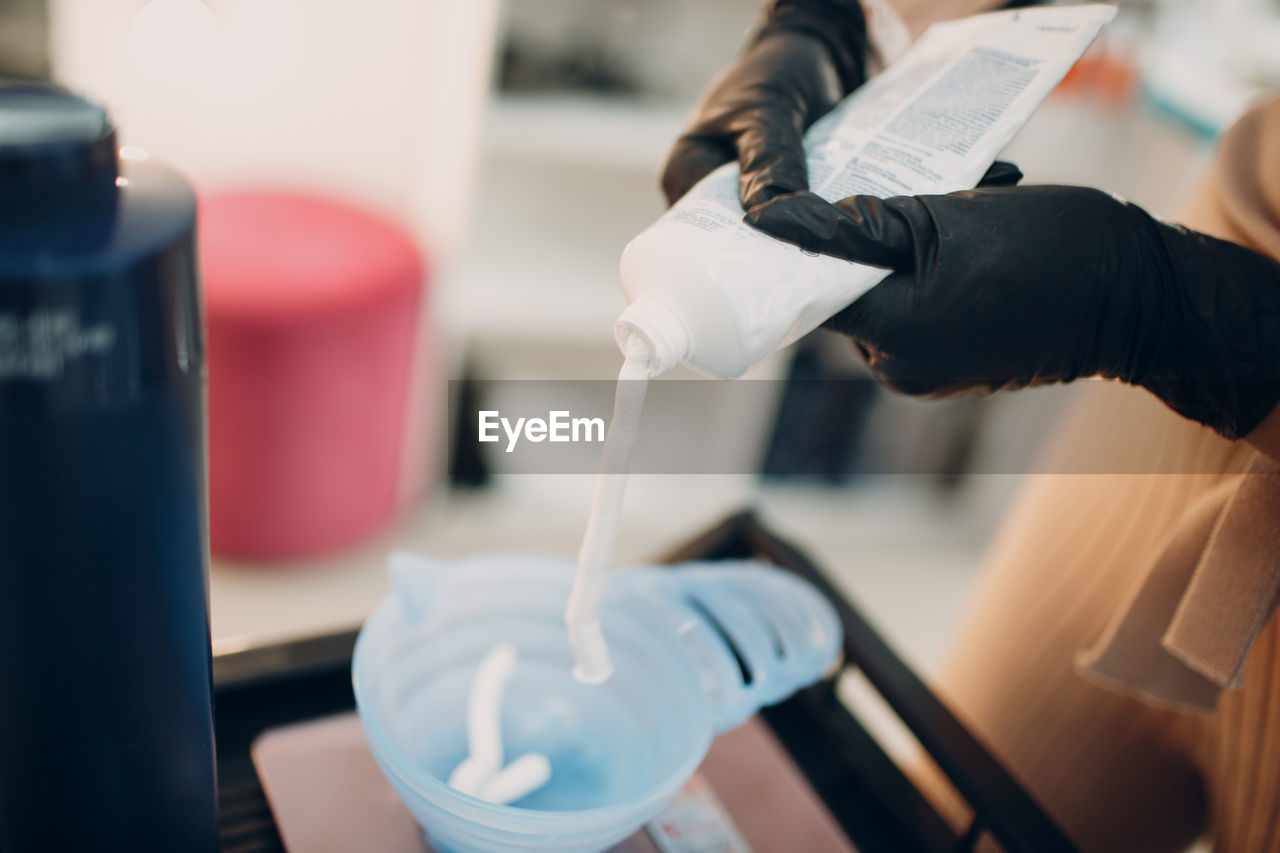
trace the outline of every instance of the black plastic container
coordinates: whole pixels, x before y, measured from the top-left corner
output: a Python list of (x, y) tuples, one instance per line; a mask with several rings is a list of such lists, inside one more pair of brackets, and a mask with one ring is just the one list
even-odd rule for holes
[(118, 159), (114, 129), (100, 107), (49, 85), (0, 80), (0, 851), (81, 850), (214, 851), (217, 847), (205, 508), (205, 365), (194, 246), (195, 198), (187, 182), (157, 163)]

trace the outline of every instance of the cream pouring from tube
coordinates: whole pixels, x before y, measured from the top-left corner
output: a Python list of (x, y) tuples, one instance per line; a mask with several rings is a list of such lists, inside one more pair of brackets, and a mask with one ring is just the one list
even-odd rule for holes
[[(730, 163), (711, 173), (625, 248), (620, 263), (622, 287), (629, 304), (615, 323), (615, 336), (626, 357), (566, 620), (580, 680), (597, 683), (609, 678), (611, 666), (599, 616), (647, 380), (687, 361), (711, 375), (734, 379), (775, 350), (802, 337), (876, 285), (888, 271), (806, 252), (745, 225), (738, 195), (738, 167)], [(842, 101), (805, 134), (804, 145), (811, 189), (830, 202), (855, 194), (889, 196), (948, 192), (971, 188), (1117, 11), (1112, 6), (1092, 4), (1009, 10), (934, 25), (898, 61)]]
[(575, 658), (574, 676), (587, 683), (603, 683), (613, 672), (599, 616), (617, 532), (632, 453), (637, 439), (653, 355), (646, 341), (633, 336), (623, 343), (625, 360), (619, 375), (613, 415), (604, 444), (603, 459), (579, 556), (577, 572), (565, 616), (570, 642)]

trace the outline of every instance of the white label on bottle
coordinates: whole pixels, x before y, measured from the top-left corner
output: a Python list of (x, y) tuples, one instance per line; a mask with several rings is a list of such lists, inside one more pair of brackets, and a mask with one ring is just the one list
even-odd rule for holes
[(105, 324), (84, 327), (75, 313), (65, 309), (43, 309), (27, 315), (0, 314), (0, 380), (9, 379), (47, 380), (60, 376), (67, 363), (86, 357), (100, 355), (114, 347), (117, 337), (115, 329)]
[[(811, 190), (832, 202), (858, 193), (881, 196), (951, 191), (972, 186), (996, 155), (1070, 67), (1115, 9), (1088, 5), (1002, 12), (934, 25), (903, 59), (847, 97), (809, 130), (804, 138)], [(743, 211), (738, 203), (736, 166), (732, 164), (719, 170), (682, 199), (669, 216), (682, 222), (740, 221)]]
[(666, 810), (646, 826), (647, 830), (654, 843), (662, 853), (750, 853), (750, 848), (733, 823), (727, 812), (708, 784), (701, 776), (695, 775)]
[[(934, 25), (898, 62), (851, 94), (810, 128), (804, 139), (810, 189), (830, 202), (860, 194), (882, 197), (949, 192), (973, 187), (999, 153), (1115, 13), (1114, 6), (1086, 5), (1003, 11)], [(808, 332), (883, 279), (887, 271), (821, 256), (794, 266), (796, 247), (774, 241), (742, 223), (737, 163), (729, 163), (700, 181), (650, 230), (685, 224), (715, 235), (701, 234), (708, 265), (716, 265), (716, 277), (732, 283), (739, 335), (748, 365)]]

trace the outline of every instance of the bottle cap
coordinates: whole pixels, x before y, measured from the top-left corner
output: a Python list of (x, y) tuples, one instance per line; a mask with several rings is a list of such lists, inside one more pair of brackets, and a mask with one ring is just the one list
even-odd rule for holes
[(0, 188), (0, 207), (19, 209), (29, 213), (33, 208), (113, 201), (118, 170), (115, 130), (104, 110), (91, 102), (51, 83), (0, 79)]
[(679, 314), (668, 302), (652, 294), (645, 294), (633, 301), (620, 315), (615, 323), (614, 332), (619, 348), (626, 352), (628, 339), (637, 335), (646, 341), (651, 354), (650, 377), (667, 373), (690, 356), (693, 350), (692, 334)]

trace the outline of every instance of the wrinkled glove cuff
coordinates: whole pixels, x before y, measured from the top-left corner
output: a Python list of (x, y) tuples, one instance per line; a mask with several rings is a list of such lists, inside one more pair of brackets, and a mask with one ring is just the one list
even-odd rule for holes
[(1207, 425), (1228, 439), (1240, 439), (1253, 430), (1280, 401), (1280, 264), (1248, 248), (1176, 226), (1161, 225), (1163, 240), (1176, 271), (1174, 299), (1181, 322), (1164, 324), (1177, 335), (1164, 334), (1164, 356), (1157, 361), (1158, 368), (1140, 382), (1178, 412)]
[(823, 43), (831, 55), (845, 95), (860, 86), (866, 79), (865, 59), (868, 47), (865, 17), (859, 0), (772, 0), (766, 8), (764, 21), (755, 38), (756, 42), (772, 33), (791, 32), (807, 35)]

